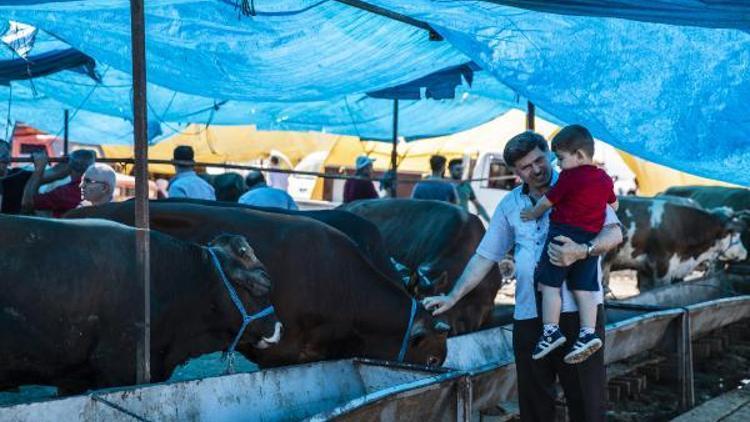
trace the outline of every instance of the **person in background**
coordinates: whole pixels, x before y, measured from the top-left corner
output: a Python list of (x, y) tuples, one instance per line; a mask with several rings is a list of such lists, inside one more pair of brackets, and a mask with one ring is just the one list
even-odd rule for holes
[(82, 200), (81, 205), (84, 206), (99, 205), (111, 202), (113, 199), (116, 186), (116, 172), (108, 165), (100, 163), (95, 163), (88, 168), (84, 173), (80, 184), (81, 196)]
[[(11, 147), (9, 143), (0, 138), (0, 213), (9, 214), (19, 214), (21, 211), (21, 205), (24, 189), (26, 184), (33, 172), (31, 171), (19, 168), (9, 168), (11, 156)], [(62, 179), (68, 175), (68, 167), (67, 163), (61, 163), (50, 169), (45, 170), (42, 179), (42, 184), (53, 182)]]
[(444, 175), (446, 167), (446, 157), (439, 155), (433, 155), (430, 159), (430, 166), (433, 173), (424, 180), (415, 185), (410, 198), (417, 199), (438, 200), (458, 204), (458, 195), (455, 186), (444, 179)]
[(238, 202), (242, 204), (264, 207), (269, 207), (280, 208), (290, 210), (298, 210), (298, 206), (293, 199), (287, 192), (280, 189), (269, 187), (266, 183), (265, 177), (260, 171), (252, 170), (246, 176), (245, 181), (249, 190), (240, 197)]
[(155, 181), (156, 189), (156, 199), (164, 199), (168, 198), (168, 191), (169, 181), (165, 179), (161, 178), (157, 178)]
[(212, 186), (214, 187), (217, 201), (232, 202), (237, 202), (241, 196), (246, 190), (245, 180), (241, 174), (234, 172), (227, 172), (222, 174), (218, 174), (213, 177)]
[(188, 146), (177, 146), (173, 152), (173, 160), (179, 162), (175, 164), (176, 175), (170, 181), (168, 192), (169, 198), (189, 198), (209, 200), (216, 200), (214, 188), (207, 182), (196, 174), (194, 170), (194, 152), (192, 147)]
[(371, 180), (373, 172), (373, 161), (375, 160), (363, 155), (357, 157), (355, 164), (355, 176), (362, 178), (360, 179), (347, 179), (344, 186), (343, 202), (347, 203), (358, 200), (369, 199), (377, 199), (379, 196)]
[[(289, 182), (288, 181), (289, 177), (289, 173), (273, 172), (268, 172), (268, 186), (286, 191), (287, 191)], [(277, 156), (272, 155), (270, 158), (270, 164), (269, 168), (274, 169), (280, 169), (280, 162)]]
[(455, 181), (458, 198), (458, 205), (468, 212), (469, 208), (468, 204), (470, 200), (475, 207), (479, 216), (485, 221), (489, 222), (490, 218), (486, 210), (478, 200), (472, 187), (470, 181), (466, 181), (462, 180), (464, 170), (463, 161), (462, 159), (454, 159), (449, 162), (448, 167), (451, 179)]
[(34, 170), (25, 185), (21, 202), (21, 212), (31, 214), (37, 211), (50, 211), (53, 217), (61, 217), (64, 213), (77, 207), (81, 201), (80, 185), (83, 174), (89, 167), (95, 163), (96, 154), (93, 150), (80, 149), (71, 153), (66, 167), (58, 171), (58, 179), (69, 175), (71, 180), (67, 183), (57, 187), (46, 193), (40, 194), (38, 190), (45, 178), (45, 170), (49, 160), (45, 151), (32, 154), (34, 165)]

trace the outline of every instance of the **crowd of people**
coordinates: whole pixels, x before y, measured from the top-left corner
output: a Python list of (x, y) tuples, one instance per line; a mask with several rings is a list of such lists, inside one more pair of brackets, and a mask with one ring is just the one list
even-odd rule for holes
[[(449, 162), (443, 155), (432, 155), (429, 162), (431, 174), (413, 187), (410, 197), (414, 199), (436, 200), (448, 202), (459, 206), (469, 212), (469, 203), (473, 204), (479, 216), (486, 221), (490, 220), (489, 214), (478, 200), (469, 180), (464, 179), (464, 163), (462, 159), (454, 159)], [(343, 202), (347, 203), (358, 200), (379, 198), (379, 195), (372, 181), (373, 177), (373, 159), (363, 155), (356, 158), (355, 166), (355, 178), (347, 179), (344, 186)], [(451, 179), (445, 178), (446, 166)]]
[[(78, 207), (104, 204), (113, 200), (117, 189), (117, 175), (114, 169), (106, 164), (96, 162), (96, 154), (93, 150), (81, 149), (72, 151), (66, 161), (49, 168), (49, 158), (44, 151), (32, 153), (33, 170), (19, 167), (11, 167), (11, 145), (6, 141), (0, 139), (0, 214), (26, 214), (53, 217), (60, 217), (69, 211)], [(156, 181), (160, 198), (188, 198), (210, 200), (217, 200), (215, 188), (195, 171), (194, 150), (189, 146), (179, 146), (174, 149), (175, 174), (163, 187)], [(251, 170), (240, 184), (237, 202), (249, 205), (295, 210), (299, 208), (293, 199), (286, 191), (288, 174), (280, 172), (269, 172), (269, 184), (264, 173)], [(271, 157), (270, 168), (279, 168), (278, 158)]]
[[(0, 212), (8, 214), (33, 214), (45, 216), (59, 217), (76, 207), (101, 204), (112, 201), (117, 190), (117, 176), (113, 168), (106, 164), (96, 162), (96, 155), (93, 150), (81, 149), (72, 152), (68, 160), (51, 167), (46, 152), (32, 153), (33, 170), (17, 167), (10, 168), (11, 149), (8, 142), (0, 139)], [(414, 185), (411, 195), (412, 199), (429, 199), (450, 202), (468, 211), (470, 202), (480, 217), (489, 222), (489, 215), (477, 198), (469, 181), (464, 179), (464, 164), (462, 159), (454, 159), (448, 162), (445, 156), (435, 155), (430, 158), (431, 175)], [(272, 154), (268, 161), (269, 171), (249, 171), (243, 181), (237, 174), (237, 192), (230, 200), (249, 205), (294, 210), (298, 209), (296, 202), (287, 192), (289, 173), (280, 171), (280, 159)], [(178, 146), (172, 151), (176, 174), (168, 181), (161, 179), (157, 180), (157, 198), (190, 198), (208, 200), (218, 200), (216, 190), (204, 175), (196, 174), (193, 148), (189, 146)], [(366, 199), (376, 199), (380, 196), (373, 182), (373, 159), (363, 155), (355, 159), (355, 178), (347, 179), (344, 186), (343, 203)], [(450, 178), (444, 177), (447, 168)]]

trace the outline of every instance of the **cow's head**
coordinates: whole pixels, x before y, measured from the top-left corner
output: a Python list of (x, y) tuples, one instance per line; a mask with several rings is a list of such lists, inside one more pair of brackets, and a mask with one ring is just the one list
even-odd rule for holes
[(451, 286), (448, 279), (448, 275), (446, 271), (436, 271), (428, 264), (421, 264), (410, 276), (407, 289), (415, 298), (420, 299), (428, 296), (432, 296), (447, 292)]
[(741, 212), (735, 213), (728, 209), (720, 208), (711, 212), (720, 218), (723, 224), (725, 236), (720, 239), (720, 253), (718, 258), (723, 261), (741, 261), (746, 259), (748, 255), (747, 249), (750, 244), (750, 236), (748, 233), (748, 227), (750, 227), (750, 213), (746, 212)]
[(450, 325), (442, 321), (436, 319), (420, 305), (409, 336), (409, 345), (405, 359), (407, 362), (436, 367), (442, 365), (447, 355), (447, 336), (451, 329)]
[[(243, 236), (224, 234), (215, 238), (208, 246), (214, 251), (227, 278), (235, 287), (248, 314), (255, 314), (271, 306), (270, 295), (272, 287), (272, 282), (264, 266), (255, 254), (253, 249)], [(265, 348), (280, 341), (282, 325), (274, 314), (252, 321), (250, 325), (248, 331), (255, 336), (254, 345), (259, 348)]]

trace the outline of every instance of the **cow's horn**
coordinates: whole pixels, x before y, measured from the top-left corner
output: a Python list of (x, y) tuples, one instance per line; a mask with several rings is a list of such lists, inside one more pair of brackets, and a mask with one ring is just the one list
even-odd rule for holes
[(443, 321), (436, 321), (434, 325), (434, 327), (435, 331), (440, 332), (450, 332), (451, 328), (451, 326), (445, 322)]

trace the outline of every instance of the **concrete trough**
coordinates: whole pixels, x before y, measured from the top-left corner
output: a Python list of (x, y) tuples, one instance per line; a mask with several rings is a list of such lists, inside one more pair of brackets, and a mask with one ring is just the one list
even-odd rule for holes
[(127, 421), (137, 420), (180, 421), (248, 421), (337, 420), (387, 420), (406, 415), (440, 421), (464, 420), (467, 405), (464, 375), (459, 372), (356, 359), (315, 363), (190, 381), (167, 383), (97, 391), (84, 395), (0, 408), (0, 420), (5, 421)]

